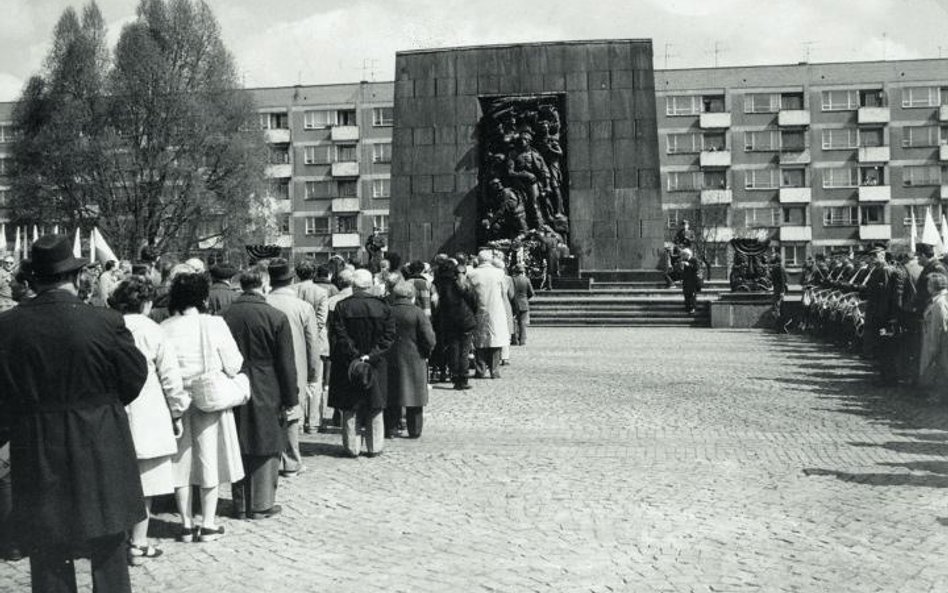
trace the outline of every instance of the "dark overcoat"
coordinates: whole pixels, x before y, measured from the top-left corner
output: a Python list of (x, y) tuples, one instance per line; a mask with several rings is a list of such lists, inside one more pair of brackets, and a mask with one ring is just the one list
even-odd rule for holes
[(529, 278), (524, 274), (516, 274), (512, 279), (514, 290), (514, 297), (512, 301), (513, 309), (514, 313), (526, 313), (530, 311), (529, 301), (534, 295), (534, 291)]
[(208, 301), (207, 312), (214, 315), (222, 315), (236, 299), (238, 295), (230, 284), (220, 281), (216, 281), (210, 286)]
[(299, 398), (291, 329), (286, 315), (267, 303), (264, 296), (253, 293), (244, 293), (235, 300), (223, 315), (244, 359), (244, 371), (248, 376), (251, 388), (251, 398), (248, 403), (234, 409), (239, 441), (242, 455), (273, 456), (281, 453), (286, 445), (282, 421), (282, 409), (298, 405)]
[[(329, 339), (330, 343), (330, 379), (328, 403), (331, 407), (350, 411), (362, 405), (374, 410), (385, 408), (387, 400), (387, 355), (395, 339), (395, 323), (390, 306), (381, 299), (362, 292), (357, 292), (337, 303), (330, 319)], [(368, 363), (372, 366), (375, 379), (367, 390), (349, 381), (348, 368), (351, 362), (362, 356), (368, 356)]]
[(686, 293), (694, 293), (700, 291), (700, 263), (695, 257), (685, 260), (683, 258), (679, 264), (683, 291)]
[(134, 446), (124, 406), (137, 397), (147, 378), (146, 362), (118, 312), (85, 304), (79, 298), (63, 290), (50, 290), (0, 315), (0, 427), (10, 432), (14, 513), (20, 540), (25, 546), (72, 544), (124, 531), (145, 517), (141, 484)]
[(430, 355), (435, 345), (435, 335), (431, 324), (424, 312), (412, 303), (412, 299), (396, 298), (391, 306), (392, 314), (395, 321), (396, 340), (388, 354), (388, 407), (422, 407), (428, 404), (427, 373), (426, 360)]
[(437, 310), (437, 316), (439, 333), (449, 339), (471, 332), (476, 328), (476, 297), (470, 288), (462, 284), (454, 277), (440, 277), (436, 283), (439, 294), (439, 306)]

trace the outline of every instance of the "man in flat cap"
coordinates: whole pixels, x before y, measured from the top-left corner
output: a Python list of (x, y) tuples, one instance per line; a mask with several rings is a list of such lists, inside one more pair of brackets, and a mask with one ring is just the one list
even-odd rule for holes
[(239, 295), (231, 283), (232, 278), (238, 273), (237, 269), (231, 265), (226, 263), (220, 263), (211, 267), (209, 271), (213, 281), (209, 290), (208, 307), (208, 313), (215, 315), (223, 315)]

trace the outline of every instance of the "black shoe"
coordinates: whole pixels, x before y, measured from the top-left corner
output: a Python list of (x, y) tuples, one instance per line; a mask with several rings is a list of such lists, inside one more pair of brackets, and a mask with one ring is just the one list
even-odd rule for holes
[(15, 562), (20, 560), (24, 558), (23, 554), (18, 548), (14, 547), (9, 547), (0, 549), (0, 558), (6, 561)]
[(282, 513), (282, 509), (281, 505), (275, 505), (266, 511), (256, 512), (256, 511), (251, 514), (251, 518), (255, 520), (267, 519)]
[(468, 390), (474, 388), (471, 385), (465, 382), (466, 383), (455, 383), (454, 385), (454, 389), (457, 390)]
[(370, 458), (374, 458), (382, 455), (383, 451), (378, 451), (374, 452), (369, 452), (365, 453), (365, 456)]
[(215, 541), (223, 536), (225, 531), (224, 526), (220, 526), (215, 529), (209, 529), (202, 527), (198, 530), (197, 541), (204, 543)]

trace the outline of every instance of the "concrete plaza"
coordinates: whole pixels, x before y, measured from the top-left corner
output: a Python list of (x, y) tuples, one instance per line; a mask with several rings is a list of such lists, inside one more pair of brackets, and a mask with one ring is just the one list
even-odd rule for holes
[[(278, 498), (285, 511), (275, 518), (248, 523), (222, 518), (228, 535), (211, 544), (181, 544), (159, 538), (166, 555), (132, 571), (135, 592), (427, 592), (720, 591), (871, 592), (948, 591), (948, 408), (924, 403), (910, 394), (876, 387), (863, 364), (804, 338), (755, 332), (684, 329), (534, 329), (528, 347), (517, 348), (502, 380), (477, 382), (468, 393), (433, 386), (422, 439), (386, 441), (387, 452), (377, 459), (340, 457), (339, 435), (306, 435), (303, 444), (308, 472), (281, 483)], [(29, 591), (29, 563), (0, 564), (0, 591)], [(175, 516), (163, 513), (152, 531), (170, 533)]]

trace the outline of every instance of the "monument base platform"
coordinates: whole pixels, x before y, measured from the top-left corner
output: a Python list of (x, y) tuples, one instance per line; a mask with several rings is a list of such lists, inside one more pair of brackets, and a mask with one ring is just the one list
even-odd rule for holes
[(764, 292), (730, 292), (720, 295), (719, 299), (711, 303), (711, 328), (764, 328), (771, 327), (773, 323), (771, 312), (773, 307), (773, 294)]

